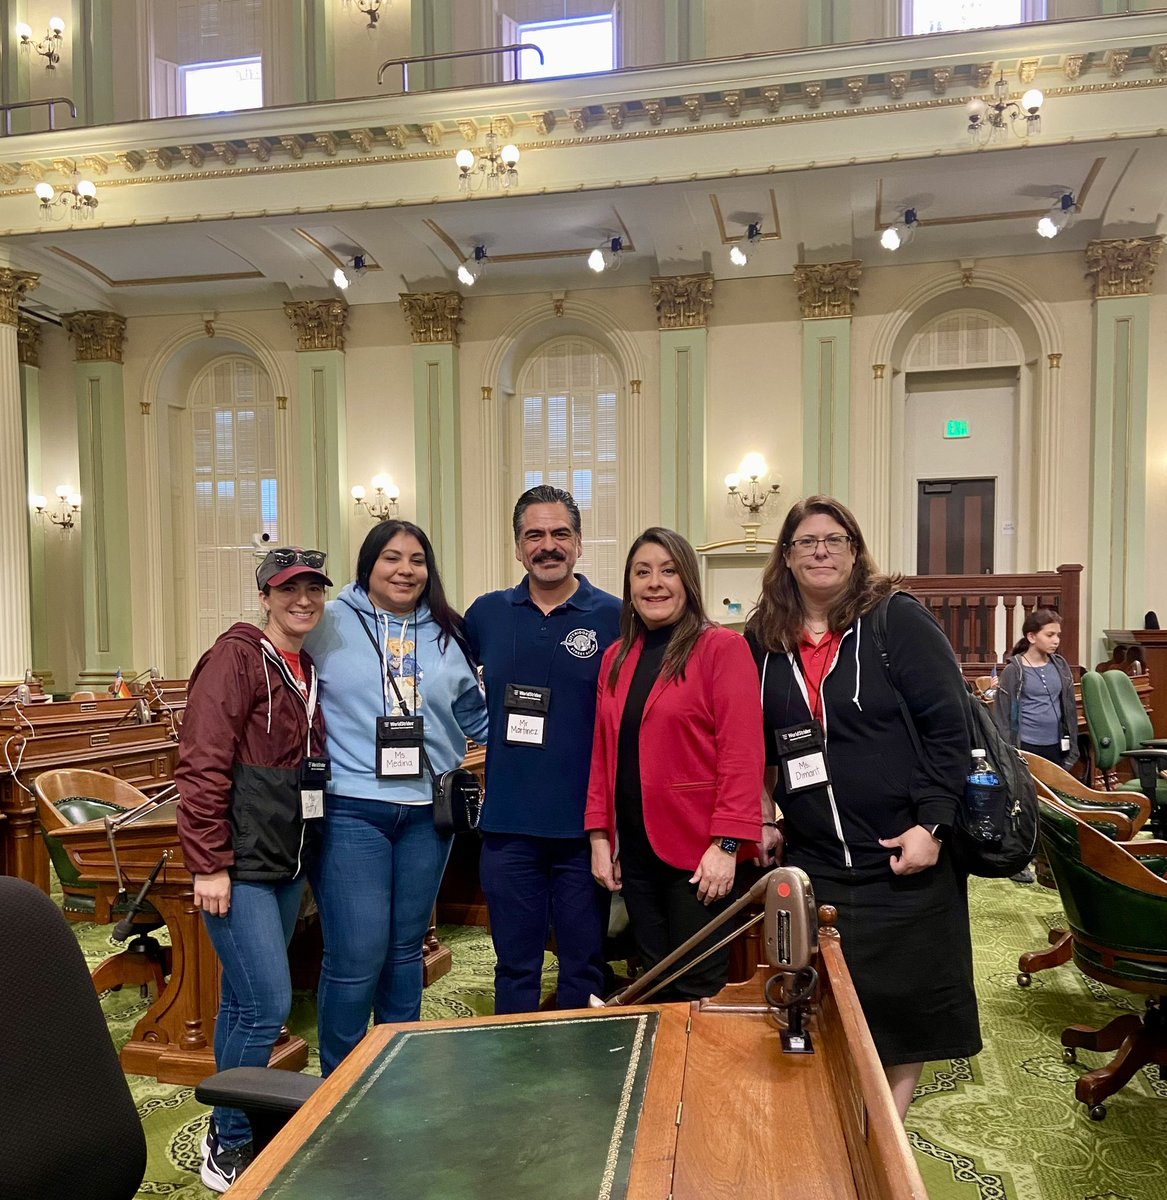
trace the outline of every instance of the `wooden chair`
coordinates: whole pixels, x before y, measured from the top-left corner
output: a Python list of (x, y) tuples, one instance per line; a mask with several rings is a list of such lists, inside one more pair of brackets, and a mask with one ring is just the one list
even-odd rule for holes
[[(41, 830), (49, 855), (62, 887), (64, 915), (70, 920), (109, 923), (122, 919), (128, 911), (128, 901), (111, 904), (104, 900), (95, 885), (82, 882), (55, 830), (123, 813), (147, 801), (146, 795), (124, 780), (100, 772), (70, 768), (41, 773), (34, 782)], [(133, 918), (134, 936), (124, 950), (110, 956), (93, 971), (92, 976), (96, 991), (115, 990), (125, 985), (135, 985), (145, 991), (152, 982), (160, 993), (170, 972), (170, 950), (148, 935), (165, 924), (162, 917), (149, 902)]]
[(1068, 808), (1040, 797), (1040, 835), (1070, 927), (1073, 961), (1085, 974), (1106, 985), (1146, 995), (1146, 1016), (1125, 1013), (1100, 1029), (1076, 1025), (1066, 1027), (1061, 1036), (1066, 1062), (1075, 1062), (1077, 1049), (1118, 1052), (1108, 1064), (1079, 1076), (1075, 1088), (1076, 1098), (1087, 1106), (1092, 1120), (1102, 1120), (1106, 1114), (1105, 1100), (1120, 1090), (1143, 1065), (1167, 1065), (1167, 841), (1113, 841)]
[[(1093, 791), (1057, 765), (1039, 756), (1020, 753), (1034, 779), (1039, 795), (1074, 811), (1090, 824), (1115, 840), (1129, 840), (1146, 822), (1151, 808), (1146, 797), (1135, 793), (1119, 794)], [(1020, 987), (1030, 986), (1032, 974), (1064, 964), (1071, 959), (1071, 936), (1068, 930), (1056, 928), (1049, 932), (1049, 947), (1024, 953), (1019, 957), (1017, 981)], [(1053, 890), (1056, 886), (1043, 852), (1039, 849), (1035, 863), (1037, 882)]]
[(90, 690), (74, 691), (70, 696), (70, 701), (92, 701), (97, 699), (96, 693)]

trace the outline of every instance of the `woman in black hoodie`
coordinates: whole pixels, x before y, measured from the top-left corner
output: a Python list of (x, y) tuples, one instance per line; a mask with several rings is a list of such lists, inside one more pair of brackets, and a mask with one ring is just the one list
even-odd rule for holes
[[(782, 828), (767, 826), (765, 850), (808, 872), (818, 902), (836, 906), (845, 957), (901, 1117), (905, 1115), (925, 1061), (976, 1054), (981, 1046), (972, 968), (966, 885), (945, 844), (971, 761), (961, 674), (951, 647), (930, 615), (889, 577), (878, 572), (851, 511), (831, 497), (813, 496), (792, 506), (764, 574), (762, 594), (746, 630), (760, 673), (767, 744), (766, 798), (782, 812)], [(888, 596), (885, 665), (867, 618)], [(897, 690), (905, 701), (924, 751), (918, 758), (898, 705)]]

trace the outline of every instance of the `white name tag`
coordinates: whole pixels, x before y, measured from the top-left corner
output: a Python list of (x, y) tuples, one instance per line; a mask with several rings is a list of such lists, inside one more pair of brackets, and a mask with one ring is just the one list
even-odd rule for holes
[(304, 820), (324, 817), (324, 791), (320, 789), (301, 789), (301, 813)]
[(380, 747), (380, 776), (389, 778), (402, 777), (418, 777), (421, 769), (420, 760), (420, 746), (389, 745)]
[(518, 712), (509, 712), (506, 731), (506, 743), (511, 744), (519, 744), (540, 746), (544, 744), (545, 723), (546, 718), (540, 715)]
[(807, 788), (825, 786), (829, 779), (823, 752), (819, 750), (802, 756), (794, 756), (782, 760), (787, 793), (793, 793)]

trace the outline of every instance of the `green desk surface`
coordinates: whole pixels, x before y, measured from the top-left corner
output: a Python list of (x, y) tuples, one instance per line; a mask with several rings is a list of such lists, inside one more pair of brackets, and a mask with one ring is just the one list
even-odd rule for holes
[(317, 1128), (264, 1194), (272, 1200), (366, 1200), (373, 1197), (401, 1197), (416, 1200), (616, 1200), (626, 1195), (633, 1147), (660, 1014), (640, 1013), (426, 1030), (424, 1026), (397, 1035)]

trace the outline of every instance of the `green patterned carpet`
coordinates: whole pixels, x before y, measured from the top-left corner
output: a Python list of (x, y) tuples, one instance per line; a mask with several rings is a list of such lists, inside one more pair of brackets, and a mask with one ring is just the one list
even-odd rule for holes
[[(1035, 976), (1028, 991), (1015, 984), (1018, 954), (1042, 946), (1060, 917), (1056, 893), (1003, 881), (971, 881), (977, 980), (986, 1048), (976, 1059), (935, 1063), (927, 1069), (908, 1119), (908, 1132), (932, 1200), (1167, 1200), (1167, 1082), (1149, 1067), (1109, 1103), (1106, 1121), (1093, 1123), (1072, 1096), (1077, 1073), (1101, 1064), (1106, 1056), (1080, 1052), (1081, 1066), (1062, 1062), (1059, 1031), (1069, 1023), (1103, 1024), (1122, 1011), (1141, 1010), (1141, 998), (1095, 984), (1069, 964)], [(208, 1111), (194, 1101), (191, 1089), (130, 1077), (150, 1146), (147, 1179), (138, 1195), (203, 1200), (212, 1195), (198, 1181), (198, 1149)], [(424, 994), (424, 1019), (487, 1014), (492, 1010), (493, 956), (488, 936), (477, 928), (444, 928), (441, 939), (453, 949), (454, 970)], [(103, 996), (112, 1035), (120, 1046), (145, 1007), (135, 991)], [(311, 1045), (308, 1071), (317, 1072), (313, 997), (299, 994), (289, 1025)], [(109, 927), (76, 926), (91, 966), (110, 952)], [(544, 983), (550, 990), (551, 957)]]

